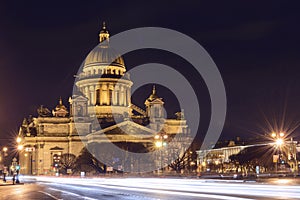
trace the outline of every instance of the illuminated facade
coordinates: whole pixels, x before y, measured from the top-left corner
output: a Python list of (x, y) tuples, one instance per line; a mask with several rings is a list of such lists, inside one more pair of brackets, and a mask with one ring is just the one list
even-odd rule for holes
[[(55, 165), (63, 154), (71, 154), (78, 156), (84, 147), (83, 140), (88, 143), (106, 141), (105, 138), (109, 138), (111, 142), (118, 143), (124, 142), (134, 144), (142, 144), (144, 149), (153, 144), (154, 138), (158, 130), (163, 129), (164, 133), (171, 135), (178, 134), (189, 135), (189, 130), (183, 112), (179, 112), (176, 119), (165, 119), (164, 112), (164, 101), (158, 97), (155, 87), (149, 97), (145, 102), (145, 110), (133, 104), (131, 100), (131, 90), (132, 82), (128, 73), (126, 73), (125, 63), (122, 57), (109, 47), (109, 34), (104, 23), (100, 32), (99, 37), (100, 44), (88, 54), (83, 64), (82, 70), (76, 78), (76, 86), (79, 94), (69, 98), (69, 111), (63, 104), (61, 98), (55, 109), (51, 112), (46, 108), (42, 106), (38, 109), (38, 116), (29, 118), (24, 120), (20, 128), (19, 135), (21, 139), (20, 145), (24, 147), (20, 154), (21, 173), (26, 174), (52, 174), (56, 172)], [(89, 118), (96, 117), (101, 127), (101, 130), (96, 127)], [(134, 135), (141, 132), (148, 137), (134, 137)], [(84, 137), (78, 135), (79, 132), (86, 133)], [(81, 118), (82, 116), (82, 120), (73, 120)]]

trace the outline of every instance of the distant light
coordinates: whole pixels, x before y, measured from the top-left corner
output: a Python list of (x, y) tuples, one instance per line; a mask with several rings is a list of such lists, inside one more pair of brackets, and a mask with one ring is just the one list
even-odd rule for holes
[(159, 135), (155, 135), (155, 139), (159, 139), (160, 136)]
[(166, 139), (168, 138), (168, 135), (164, 135), (163, 138)]

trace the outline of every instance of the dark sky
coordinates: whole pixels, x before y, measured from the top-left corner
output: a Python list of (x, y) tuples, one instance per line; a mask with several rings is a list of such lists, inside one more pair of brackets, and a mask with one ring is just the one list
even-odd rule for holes
[[(295, 128), (300, 120), (300, 46), (300, 15), (298, 1), (240, 1), (127, 1), (98, 1), (1, 1), (0, 8), (0, 142), (5, 143), (3, 139), (11, 137), (17, 132), (23, 118), (31, 114), (36, 116), (36, 108), (42, 104), (51, 109), (55, 106), (60, 95), (66, 101), (71, 94), (74, 81), (73, 76), (77, 71), (88, 52), (98, 44), (98, 35), (102, 21), (106, 21), (111, 35), (133, 28), (152, 26), (170, 28), (188, 35), (200, 43), (209, 53), (217, 65), (224, 80), (228, 101), (228, 109), (226, 122), (223, 133), (223, 138), (231, 138), (235, 136), (246, 137), (269, 132), (267, 120), (271, 122), (272, 127), (284, 120), (284, 130)], [(160, 61), (180, 69), (189, 79), (196, 90), (199, 99), (209, 99), (200, 77), (194, 77), (191, 68), (178, 63), (184, 62), (171, 56), (167, 58), (159, 53), (155, 56), (146, 51), (133, 53), (124, 56), (127, 68), (147, 62)], [(209, 104), (207, 100), (203, 100), (202, 106), (208, 110)], [(167, 93), (160, 93), (166, 101), (170, 98)], [(294, 137), (300, 134), (297, 129), (292, 133)], [(140, 106), (144, 100), (137, 100)], [(149, 91), (145, 91), (144, 97), (148, 95)], [(204, 119), (203, 130), (207, 124)], [(203, 112), (209, 115), (209, 111)]]

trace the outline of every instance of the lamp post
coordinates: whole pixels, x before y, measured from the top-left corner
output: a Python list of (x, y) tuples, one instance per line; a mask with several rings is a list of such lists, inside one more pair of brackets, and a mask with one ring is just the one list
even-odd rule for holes
[(168, 139), (168, 135), (166, 133), (162, 132), (158, 133), (156, 136), (155, 134), (154, 140), (155, 138), (155, 143), (156, 149), (157, 147), (160, 151), (160, 166), (162, 173), (163, 171), (163, 157), (162, 153), (164, 146), (166, 146), (167, 145), (166, 140)]
[(284, 138), (285, 134), (283, 132), (277, 133), (273, 132), (271, 135), (272, 138), (274, 139), (275, 143), (276, 152), (277, 154), (275, 158), (273, 156), (273, 161), (275, 164), (275, 170), (277, 174), (278, 171), (278, 161), (280, 161), (280, 157), (282, 146), (284, 143)]
[(7, 147), (3, 147), (2, 151), (3, 155), (2, 159), (3, 165), (3, 182), (6, 182), (7, 166), (6, 168), (5, 164), (5, 158), (7, 155), (8, 148)]
[(19, 179), (20, 163), (19, 164), (20, 156), (20, 151), (24, 150), (23, 149), (23, 145), (21, 144), (20, 144), (22, 140), (20, 137), (16, 137), (18, 138), (16, 140), (18, 145), (17, 148), (17, 161), (15, 170), (16, 174), (16, 183), (20, 183)]

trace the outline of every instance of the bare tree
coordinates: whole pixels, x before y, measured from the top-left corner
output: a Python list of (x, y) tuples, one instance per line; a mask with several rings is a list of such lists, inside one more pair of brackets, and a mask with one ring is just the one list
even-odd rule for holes
[(60, 162), (60, 167), (61, 173), (66, 174), (68, 169), (74, 170), (73, 169), (75, 168), (76, 156), (74, 154), (66, 153), (64, 154), (62, 154)]
[(189, 165), (190, 156), (189, 151), (182, 152), (178, 151), (174, 154), (176, 154), (176, 158), (173, 162), (168, 165), (169, 167), (175, 171), (177, 172), (175, 173), (180, 173), (182, 169), (184, 169), (188, 167)]

